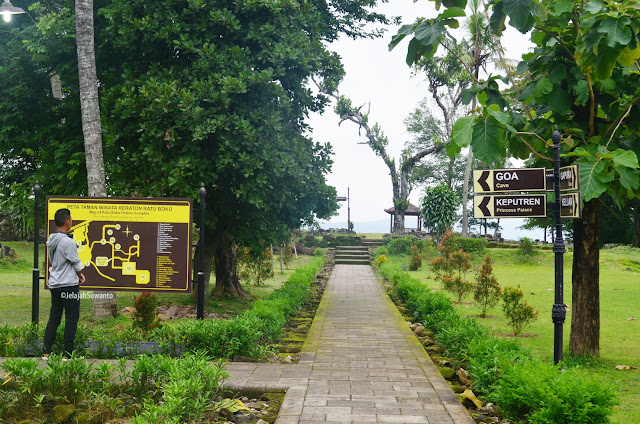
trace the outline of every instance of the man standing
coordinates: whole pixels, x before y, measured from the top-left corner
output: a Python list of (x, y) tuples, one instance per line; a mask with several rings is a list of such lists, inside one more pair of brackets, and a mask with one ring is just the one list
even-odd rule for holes
[(80, 298), (79, 293), (79, 285), (84, 282), (85, 278), (81, 271), (83, 267), (77, 252), (77, 246), (72, 237), (68, 232), (73, 225), (69, 209), (60, 209), (55, 212), (54, 218), (57, 231), (49, 236), (47, 244), (51, 266), (49, 274), (48, 284), (51, 294), (51, 307), (49, 320), (45, 331), (43, 359), (47, 360), (55, 341), (57, 329), (61, 321), (63, 310), (66, 321), (64, 335), (64, 355), (71, 355), (74, 349), (74, 343), (79, 315)]

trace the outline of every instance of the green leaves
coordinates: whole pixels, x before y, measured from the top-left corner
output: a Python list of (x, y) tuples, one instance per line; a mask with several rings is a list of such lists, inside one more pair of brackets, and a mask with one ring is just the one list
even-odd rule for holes
[(532, 0), (503, 0), (504, 6), (504, 12), (510, 19), (509, 24), (522, 33), (526, 33), (533, 27), (534, 19), (531, 13), (532, 9)]
[(484, 117), (479, 117), (473, 126), (471, 146), (474, 154), (479, 160), (488, 163), (493, 163), (505, 156), (505, 150), (502, 143), (503, 139), (503, 132), (492, 118)]
[(467, 117), (459, 118), (454, 124), (452, 128), (451, 138), (454, 143), (461, 147), (466, 147), (470, 145), (472, 140), (473, 134), (473, 127), (475, 123), (474, 117), (470, 116)]
[(612, 180), (613, 178), (607, 175), (605, 164), (602, 162), (583, 161), (577, 161), (580, 165), (581, 192), (585, 202), (597, 198), (604, 193), (607, 189), (606, 183)]
[(415, 38), (421, 42), (422, 44), (427, 46), (436, 43), (438, 43), (445, 29), (443, 25), (439, 22), (429, 23), (431, 22), (422, 22), (416, 29), (414, 34)]
[(628, 26), (630, 22), (630, 19), (625, 17), (619, 18), (608, 17), (601, 21), (597, 29), (598, 32), (606, 35), (607, 45), (612, 48), (618, 45), (625, 46), (630, 43), (632, 34), (631, 30)]

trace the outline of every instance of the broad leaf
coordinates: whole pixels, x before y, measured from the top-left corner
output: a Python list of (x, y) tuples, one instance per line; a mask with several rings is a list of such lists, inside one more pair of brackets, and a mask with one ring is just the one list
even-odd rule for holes
[(578, 83), (574, 85), (572, 89), (576, 97), (575, 102), (576, 105), (581, 106), (585, 105), (589, 99), (589, 90), (587, 81), (583, 79), (583, 80), (578, 81)]
[(549, 80), (549, 79), (545, 77), (541, 77), (537, 82), (534, 89), (534, 94), (536, 97), (540, 97), (544, 95), (549, 94), (553, 89), (553, 85)]
[(618, 149), (611, 152), (612, 157), (615, 166), (623, 166), (629, 168), (637, 169), (639, 167), (637, 155), (633, 151), (629, 150), (622, 149)]
[(501, 36), (503, 31), (506, 27), (505, 24), (506, 16), (504, 13), (504, 3), (500, 2), (495, 5), (493, 12), (490, 19), (490, 26), (492, 30), (496, 35)]
[(464, 105), (467, 105), (475, 98), (476, 94), (474, 91), (468, 88), (466, 88), (462, 90), (461, 95), (461, 100)]
[(520, 61), (517, 66), (516, 71), (517, 74), (523, 74), (530, 69), (527, 61)]
[(470, 145), (472, 140), (473, 128), (475, 122), (475, 118), (471, 116), (459, 118), (455, 123), (452, 128), (451, 138), (453, 142), (457, 145), (461, 147), (466, 147)]
[(443, 24), (439, 22), (429, 23), (431, 22), (422, 22), (416, 29), (414, 34), (415, 38), (419, 40), (422, 44), (428, 46), (439, 43), (440, 40), (445, 30), (445, 28)]
[(598, 32), (606, 35), (607, 45), (612, 48), (618, 45), (625, 46), (630, 43), (632, 34), (628, 25), (630, 22), (629, 18), (624, 17), (620, 18), (606, 17), (599, 25), (597, 29)]
[(464, 9), (465, 8), (467, 4), (467, 0), (442, 0), (442, 4), (447, 8), (460, 8)]
[(463, 7), (450, 7), (444, 11), (439, 15), (438, 16), (439, 19), (444, 19), (449, 18), (462, 17), (466, 16), (465, 12)]
[(413, 24), (403, 25), (398, 31), (396, 35), (393, 36), (391, 41), (388, 46), (389, 46), (389, 51), (390, 51), (397, 45), (408, 35), (412, 34), (414, 28), (416, 24), (415, 23)]
[(634, 65), (637, 60), (640, 59), (640, 47), (637, 47), (633, 50), (628, 47), (626, 47), (619, 56), (618, 60), (622, 65), (630, 67)]
[(421, 42), (416, 38), (414, 37), (410, 42), (408, 48), (406, 60), (407, 65), (412, 66), (414, 62), (418, 59), (418, 53), (422, 46), (423, 46)]
[(532, 6), (532, 0), (503, 0), (504, 6), (504, 13), (510, 17), (509, 24), (522, 33), (528, 32), (532, 27), (535, 21), (531, 14)]
[(622, 186), (630, 190), (637, 190), (640, 186), (640, 175), (636, 169), (630, 169), (626, 167), (622, 167), (614, 166), (615, 170), (619, 174), (620, 178), (619, 180)]
[(562, 14), (573, 10), (574, 4), (574, 0), (557, 0), (551, 4), (551, 10), (552, 8), (551, 15), (558, 16)]
[(607, 190), (606, 182), (610, 181), (606, 175), (604, 162), (591, 162), (593, 161), (584, 162), (580, 161), (580, 175), (582, 191), (581, 191), (585, 202), (597, 198)]
[(492, 116), (499, 122), (504, 125), (505, 125), (509, 122), (510, 118), (510, 113), (491, 110), (492, 109), (487, 109)]
[(555, 66), (549, 74), (549, 80), (554, 84), (556, 84), (562, 81), (566, 78), (566, 68), (564, 65), (560, 64), (556, 66)]
[(587, 2), (584, 6), (584, 10), (592, 14), (597, 14), (602, 9), (603, 5), (603, 3), (599, 0), (592, 0)]
[(505, 150), (502, 143), (503, 133), (494, 120), (488, 117), (480, 117), (473, 126), (473, 137), (471, 143), (471, 147), (474, 155), (480, 160), (490, 164), (495, 162), (504, 156)]
[(559, 114), (563, 115), (569, 111), (571, 106), (571, 100), (568, 93), (558, 85), (555, 85), (551, 93), (546, 96), (548, 106), (555, 112)]

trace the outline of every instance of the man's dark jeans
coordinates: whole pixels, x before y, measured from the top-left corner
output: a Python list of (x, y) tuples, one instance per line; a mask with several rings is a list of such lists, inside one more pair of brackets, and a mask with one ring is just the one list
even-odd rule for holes
[(74, 349), (74, 343), (79, 315), (80, 298), (79, 293), (79, 285), (66, 287), (51, 289), (51, 307), (49, 320), (45, 331), (44, 342), (44, 353), (49, 354), (55, 341), (57, 329), (61, 322), (62, 314), (64, 310), (65, 315), (64, 348), (65, 354), (70, 355)]

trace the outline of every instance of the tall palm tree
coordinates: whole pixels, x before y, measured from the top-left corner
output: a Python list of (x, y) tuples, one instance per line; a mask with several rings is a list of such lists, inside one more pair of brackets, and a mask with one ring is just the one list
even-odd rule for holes
[[(75, 0), (76, 24), (76, 35), (82, 127), (84, 139), (88, 186), (88, 195), (92, 197), (106, 196), (106, 184), (102, 144), (101, 124), (98, 91), (98, 85), (95, 56), (93, 5), (93, 0)], [(115, 292), (110, 299), (94, 299), (94, 316), (103, 317), (113, 315), (117, 312), (117, 306)]]

